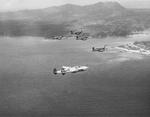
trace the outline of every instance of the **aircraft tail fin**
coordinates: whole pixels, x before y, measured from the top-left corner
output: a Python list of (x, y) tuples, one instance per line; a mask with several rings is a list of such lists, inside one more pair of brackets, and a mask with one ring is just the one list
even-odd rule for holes
[(95, 51), (95, 49), (96, 48), (92, 47), (92, 51)]
[(53, 72), (56, 76), (57, 74), (57, 69), (55, 68), (54, 67)]

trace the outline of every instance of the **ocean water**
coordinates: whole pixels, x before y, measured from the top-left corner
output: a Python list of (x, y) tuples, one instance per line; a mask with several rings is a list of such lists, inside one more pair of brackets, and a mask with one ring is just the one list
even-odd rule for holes
[[(0, 39), (0, 117), (40, 117), (61, 116), (66, 117), (70, 116), (91, 117), (97, 116), (98, 117), (149, 117), (150, 115), (150, 66), (150, 58), (146, 56), (117, 53), (95, 53), (91, 52), (91, 46), (102, 46), (107, 43), (111, 44), (120, 42), (132, 41), (131, 38), (126, 40), (118, 39), (113, 39), (82, 41), (69, 40), (57, 41), (46, 41), (41, 38), (31, 37), (20, 37), (16, 38), (2, 37)], [(58, 75), (54, 75), (52, 72), (53, 68), (59, 68), (63, 65), (68, 65), (72, 66), (77, 65), (86, 65), (90, 67), (87, 71), (74, 74)], [(133, 40), (135, 40), (134, 36)]]

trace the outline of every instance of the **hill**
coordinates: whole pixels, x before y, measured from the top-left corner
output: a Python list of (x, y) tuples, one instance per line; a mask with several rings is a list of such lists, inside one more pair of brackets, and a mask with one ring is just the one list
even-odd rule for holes
[(93, 36), (97, 37), (102, 36), (100, 37), (111, 36), (125, 36), (135, 31), (140, 31), (146, 29), (150, 27), (150, 14), (149, 10), (143, 11), (145, 10), (141, 10), (129, 9), (125, 8), (118, 3), (116, 2), (101, 2), (94, 4), (85, 6), (81, 6), (70, 4), (42, 9), (32, 10), (27, 10), (12, 12), (6, 12), (0, 13), (0, 35), (19, 36), (25, 35), (34, 36), (41, 36), (50, 35), (48, 36), (57, 35), (63, 35), (67, 34), (70, 30), (83, 30), (90, 33)]

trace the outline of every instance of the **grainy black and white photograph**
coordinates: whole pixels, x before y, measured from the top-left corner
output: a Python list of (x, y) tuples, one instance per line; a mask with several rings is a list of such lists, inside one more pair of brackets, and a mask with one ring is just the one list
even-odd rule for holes
[(150, 117), (150, 0), (0, 0), (0, 117)]

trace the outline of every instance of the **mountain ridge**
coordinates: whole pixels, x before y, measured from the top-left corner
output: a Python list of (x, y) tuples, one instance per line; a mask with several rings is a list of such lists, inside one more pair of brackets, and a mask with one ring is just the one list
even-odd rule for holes
[(70, 15), (74, 13), (75, 14), (87, 14), (91, 12), (93, 15), (93, 11), (101, 10), (112, 9), (110, 10), (109, 11), (117, 9), (122, 10), (124, 9), (121, 5), (116, 2), (109, 2), (101, 3), (103, 2), (98, 2), (98, 3), (90, 5), (83, 6), (71, 4), (67, 4), (59, 6), (51, 7), (46, 8), (42, 9), (27, 10), (23, 10), (19, 11), (11, 12), (0, 13), (0, 18), (3, 19), (7, 20), (8, 19), (12, 19), (14, 18), (16, 20), (22, 19), (23, 20), (27, 18), (28, 17), (29, 21), (33, 16), (33, 19), (36, 19), (38, 16), (42, 18), (43, 17), (42, 15), (44, 14), (48, 16), (49, 15), (53, 15), (52, 17), (58, 13), (58, 15)]
[(119, 35), (124, 36), (129, 34), (134, 31), (137, 31), (145, 29), (150, 27), (150, 12), (146, 11), (128, 9), (124, 7), (117, 2), (99, 2), (97, 3), (83, 6), (71, 4), (67, 4), (59, 6), (50, 7), (42, 9), (26, 10), (14, 12), (10, 12), (0, 13), (0, 35), (35, 35), (39, 36), (50, 35), (63, 35), (70, 31), (71, 30), (78, 30), (82, 29), (87, 32), (94, 36), (96, 35), (99, 36), (121, 36)]

